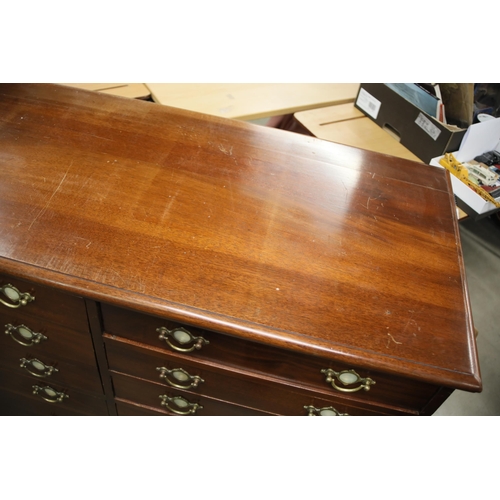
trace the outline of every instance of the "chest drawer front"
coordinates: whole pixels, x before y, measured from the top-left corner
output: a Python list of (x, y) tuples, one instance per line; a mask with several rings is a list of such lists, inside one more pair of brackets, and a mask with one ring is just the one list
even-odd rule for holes
[(207, 397), (194, 394), (181, 390), (168, 388), (162, 385), (112, 371), (112, 378), (116, 399), (120, 402), (127, 402), (146, 406), (154, 410), (172, 415), (207, 416), (236, 416), (240, 415), (253, 416), (262, 415), (266, 413), (247, 407), (234, 405), (226, 402)]
[(115, 402), (118, 417), (119, 416), (167, 416), (166, 414), (158, 410), (154, 410), (151, 408), (129, 403)]
[(33, 397), (8, 391), (0, 390), (0, 415), (5, 416), (107, 416), (108, 414), (106, 406), (103, 402), (95, 400), (93, 404), (89, 407), (88, 405), (80, 409), (61, 405), (50, 404), (43, 401), (38, 401)]
[[(183, 355), (195, 360), (212, 362), (229, 367), (251, 371), (258, 375), (278, 378), (285, 382), (293, 382), (320, 391), (328, 390), (332, 396), (348, 396), (352, 401), (393, 406), (418, 412), (439, 389), (433, 385), (387, 374), (347, 365), (335, 361), (284, 350), (258, 343), (242, 340), (235, 337), (199, 329), (147, 315), (102, 304), (102, 312), (105, 331), (112, 336), (118, 336), (162, 350), (166, 353)], [(173, 349), (160, 338), (162, 328), (174, 331), (181, 328), (189, 332), (192, 338), (203, 338), (205, 342), (199, 350), (195, 348), (188, 352), (180, 352)], [(368, 390), (362, 389), (363, 381), (346, 386), (337, 378), (331, 375), (332, 371), (346, 377), (356, 378), (351, 369), (362, 379), (369, 379), (375, 383), (368, 386)]]
[[(88, 331), (88, 324), (84, 299), (38, 284), (0, 274), (0, 311), (5, 313), (10, 312), (13, 316), (23, 318), (36, 318), (73, 329), (79, 331)], [(23, 296), (22, 300), (17, 300), (19, 295)]]
[(81, 330), (74, 330), (62, 325), (51, 323), (42, 318), (20, 315), (16, 311), (11, 313), (0, 310), (0, 327), (2, 331), (0, 335), (0, 345), (9, 348), (19, 347), (25, 352), (36, 357), (42, 357), (79, 363), (88, 367), (88, 369), (96, 371), (94, 350), (90, 332)]
[[(326, 406), (322, 406), (320, 401), (318, 407), (310, 406), (302, 409), (302, 413), (298, 416), (356, 416), (351, 407), (338, 405), (338, 407)], [(116, 402), (117, 416), (172, 416), (159, 410), (130, 403)], [(382, 416), (385, 415), (372, 410), (366, 410), (360, 415), (367, 416)]]
[(287, 415), (302, 415), (308, 413), (304, 410), (305, 406), (343, 408), (342, 412), (346, 413), (345, 408), (349, 407), (349, 415), (382, 414), (403, 414), (399, 409), (359, 403), (347, 396), (339, 395), (330, 395), (327, 390), (313, 391), (281, 382), (277, 379), (263, 379), (253, 374), (229, 369), (219, 365), (194, 361), (185, 356), (170, 354), (107, 337), (105, 341), (109, 365), (112, 370), (160, 384), (171, 390), (178, 388), (194, 394), (203, 395), (241, 405), (248, 405), (274, 414)]
[(3, 346), (0, 352), (0, 366), (20, 375), (31, 376), (34, 383), (44, 382), (44, 383), (77, 388), (82, 391), (93, 392), (98, 394), (102, 394), (102, 387), (100, 377), (94, 366), (88, 364), (68, 361), (44, 351), (35, 353), (23, 346)]
[(11, 415), (18, 410), (18, 415), (71, 415), (75, 414), (88, 415), (108, 415), (107, 407), (104, 398), (46, 381), (35, 380), (31, 377), (3, 369), (0, 372), (0, 414)]

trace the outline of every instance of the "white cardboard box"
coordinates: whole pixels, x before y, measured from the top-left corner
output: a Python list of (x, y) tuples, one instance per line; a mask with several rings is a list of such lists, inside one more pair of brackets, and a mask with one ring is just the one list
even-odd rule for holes
[[(495, 150), (500, 151), (500, 118), (490, 120), (475, 124), (470, 126), (462, 141), (461, 145), (458, 151), (453, 153), (459, 162), (467, 162), (486, 152)], [(455, 176), (451, 175), (452, 186), (454, 195), (456, 196), (474, 210), (478, 214), (486, 214), (487, 212), (499, 210), (494, 204), (484, 199)], [(443, 156), (433, 158), (429, 164), (443, 168), (438, 162)], [(500, 198), (496, 198), (499, 202)]]

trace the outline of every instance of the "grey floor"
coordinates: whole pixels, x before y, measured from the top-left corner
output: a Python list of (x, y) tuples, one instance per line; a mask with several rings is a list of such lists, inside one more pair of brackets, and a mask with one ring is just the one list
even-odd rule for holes
[(483, 416), (500, 415), (500, 229), (500, 223), (491, 218), (486, 218), (478, 221), (466, 220), (460, 223), (460, 232), (474, 322), (475, 326), (479, 333), (477, 341), (480, 368), (483, 381), (483, 393), (471, 393), (460, 391), (455, 391), (434, 415), (439, 416)]

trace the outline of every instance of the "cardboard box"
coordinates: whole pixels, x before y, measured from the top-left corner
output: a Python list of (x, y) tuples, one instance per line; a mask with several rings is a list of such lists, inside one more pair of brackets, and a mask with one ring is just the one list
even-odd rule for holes
[[(475, 124), (470, 126), (466, 134), (458, 151), (453, 152), (456, 159), (461, 162), (467, 162), (486, 152), (495, 150), (500, 152), (500, 118), (496, 118), (485, 122)], [(477, 218), (485, 216), (500, 210), (492, 203), (484, 199), (455, 176), (451, 175), (452, 186), (454, 195), (468, 206), (471, 210), (463, 209), (469, 214)], [(430, 160), (430, 165), (441, 167), (439, 160), (445, 155), (441, 155)], [(500, 202), (500, 197), (495, 199)]]
[(387, 129), (400, 138), (400, 143), (426, 163), (430, 163), (431, 159), (449, 152), (458, 150), (466, 129), (446, 125), (441, 123), (383, 83), (361, 83), (355, 103), (355, 106), (383, 128)]

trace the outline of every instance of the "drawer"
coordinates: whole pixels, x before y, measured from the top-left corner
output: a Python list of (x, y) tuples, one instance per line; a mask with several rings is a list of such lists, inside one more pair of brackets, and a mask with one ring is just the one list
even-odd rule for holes
[[(88, 323), (84, 299), (42, 285), (0, 274), (0, 311), (15, 313), (16, 318), (21, 318), (22, 323), (27, 318), (35, 318), (64, 326), (79, 331), (88, 331)], [(24, 301), (24, 306), (18, 299), (20, 294), (29, 294)]]
[[(284, 383), (294, 383), (321, 391), (326, 389), (333, 395), (348, 396), (353, 401), (397, 407), (413, 412), (419, 412), (436, 393), (438, 388), (433, 385), (366, 369), (352, 365), (346, 365), (330, 359), (304, 355), (295, 352), (244, 340), (231, 336), (200, 329), (117, 307), (101, 304), (105, 332), (113, 336), (119, 336), (171, 353), (181, 354), (193, 360), (208, 361), (229, 367), (251, 371), (260, 376), (268, 376), (281, 379)], [(183, 334), (187, 332), (194, 338), (201, 337), (209, 343), (203, 343), (201, 348), (182, 353), (174, 350), (180, 346), (171, 341), (172, 347), (159, 338), (158, 328), (165, 328), (172, 332), (179, 330)], [(351, 377), (357, 382), (345, 385), (333, 375), (333, 384), (327, 380), (328, 374), (321, 370), (332, 370), (343, 377)], [(368, 390), (364, 390), (356, 375), (351, 373), (340, 373), (354, 370), (360, 379), (370, 379), (376, 383), (371, 385)], [(186, 344), (187, 348), (193, 348), (193, 342)]]
[(290, 415), (302, 415), (306, 413), (304, 406), (311, 406), (318, 408), (333, 406), (343, 413), (354, 415), (378, 414), (395, 415), (406, 414), (396, 408), (377, 406), (360, 403), (346, 395), (330, 395), (327, 387), (320, 391), (311, 391), (295, 385), (285, 384), (278, 379), (267, 377), (263, 379), (250, 372), (238, 371), (208, 362), (201, 362), (188, 359), (184, 356), (169, 353), (133, 344), (129, 341), (114, 339), (105, 336), (105, 343), (110, 369), (116, 371), (161, 384), (172, 389), (180, 388), (193, 394), (203, 395), (240, 405), (253, 407), (273, 414)]
[[(158, 410), (158, 411), (151, 408), (129, 403), (116, 402), (117, 416), (171, 416), (169, 415)], [(318, 416), (337, 416), (335, 409), (328, 407), (322, 408), (312, 408), (308, 410), (304, 410), (304, 414)], [(376, 413), (372, 413), (373, 417), (377, 415)]]
[[(100, 416), (109, 415), (104, 397), (99, 397), (62, 386), (49, 384), (45, 381), (36, 381), (29, 377), (5, 370), (0, 370), (0, 413), (5, 416), (14, 414), (23, 415), (96, 415)], [(54, 391), (68, 394), (61, 402), (44, 401), (43, 397), (50, 399), (58, 399)], [(38, 394), (34, 394), (34, 385), (40, 388)]]
[(0, 416), (90, 416), (94, 415), (101, 416), (107, 416), (108, 414), (105, 405), (99, 403), (93, 406), (94, 411), (91, 413), (61, 405), (50, 404), (43, 401), (38, 401), (30, 397), (18, 394), (0, 390)]
[(51, 323), (42, 318), (34, 317), (24, 317), (16, 312), (6, 312), (0, 309), (0, 327), (2, 331), (0, 335), (0, 348), (22, 347), (24, 352), (28, 352), (35, 357), (63, 360), (80, 363), (95, 371), (96, 364), (93, 345), (90, 332), (86, 330), (74, 330), (62, 325)]
[[(173, 415), (178, 414), (204, 416), (250, 416), (265, 415), (265, 413), (247, 407), (235, 405), (204, 396), (192, 394), (182, 390), (167, 388), (161, 384), (148, 381), (112, 371), (111, 372), (115, 394), (115, 401), (146, 406), (154, 410)], [(170, 407), (170, 409), (162, 405), (162, 400), (161, 396), (172, 400), (166, 402)], [(179, 402), (179, 406), (175, 404), (175, 400)]]
[(138, 405), (119, 402), (116, 402), (116, 408), (118, 416), (168, 416), (168, 415), (158, 410), (154, 410), (151, 408)]
[(34, 354), (29, 348), (19, 345), (12, 346), (3, 346), (0, 352), (0, 367), (21, 375), (32, 377), (33, 383), (46, 382), (44, 383), (76, 388), (81, 391), (98, 393), (100, 395), (103, 391), (99, 374), (94, 361), (94, 365), (67, 361), (63, 359), (46, 352), (43, 352)]

